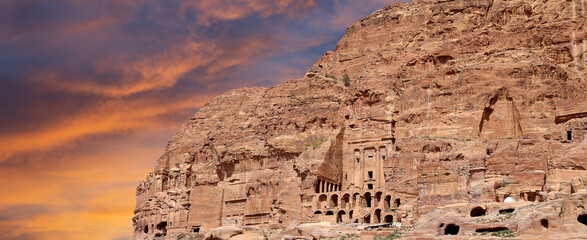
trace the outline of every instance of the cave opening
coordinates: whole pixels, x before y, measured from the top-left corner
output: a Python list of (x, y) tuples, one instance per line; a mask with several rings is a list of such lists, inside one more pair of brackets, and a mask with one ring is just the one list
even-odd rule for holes
[(157, 231), (156, 236), (166, 236), (167, 232), (167, 221), (163, 221), (163, 222), (158, 223), (156, 227)]
[(375, 209), (374, 218), (375, 216), (374, 222), (377, 223), (381, 223), (381, 209), (377, 209), (376, 211)]
[(338, 195), (334, 194), (331, 197), (330, 206), (331, 208), (335, 208), (338, 207)]
[(372, 202), (372, 198), (370, 193), (365, 193), (364, 198), (366, 202), (366, 207), (370, 208), (372, 205), (371, 200)]
[(460, 228), (461, 227), (455, 224), (448, 224), (444, 230), (444, 235), (457, 235), (459, 232)]
[(391, 196), (387, 195), (385, 198), (384, 202), (384, 206), (386, 209), (390, 209), (391, 207)]
[(492, 228), (483, 228), (477, 229), (474, 231), (480, 233), (489, 232), (497, 232), (506, 230), (510, 230), (508, 228), (504, 227), (494, 227)]
[(499, 214), (505, 214), (512, 213), (516, 210), (512, 208), (508, 208), (510, 209), (505, 209), (499, 210)]
[(481, 207), (476, 207), (471, 210), (470, 215), (471, 217), (475, 217), (484, 216), (486, 214), (486, 210)]
[(394, 203), (394, 207), (397, 208), (399, 208), (401, 204), (401, 200), (398, 198), (396, 199), (395, 199)]
[(341, 212), (340, 210), (337, 214), (337, 223), (342, 223), (343, 221), (343, 215), (347, 215), (346, 214), (345, 212), (341, 210)]
[(549, 227), (549, 223), (547, 219), (541, 219), (540, 221), (541, 225), (545, 228), (548, 228)]
[(371, 223), (371, 217), (369, 213), (368, 215), (366, 215), (363, 219), (365, 224), (366, 223)]
[(342, 208), (347, 208), (351, 206), (349, 206), (350, 202), (350, 194), (345, 194), (344, 196), (343, 194), (342, 201)]
[(384, 222), (387, 223), (393, 223), (393, 216), (391, 215), (386, 215), (384, 218)]
[(326, 208), (328, 199), (327, 196), (328, 195), (323, 194), (319, 196), (317, 203), (317, 208), (319, 209)]
[(585, 225), (587, 225), (587, 214), (581, 214), (577, 217), (577, 221)]

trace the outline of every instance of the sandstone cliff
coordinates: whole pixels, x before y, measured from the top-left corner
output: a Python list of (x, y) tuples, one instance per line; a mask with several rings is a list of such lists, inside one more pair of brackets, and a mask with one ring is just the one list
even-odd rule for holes
[[(151, 173), (137, 188), (137, 205), (133, 222), (135, 239), (178, 239), (203, 238), (207, 232), (220, 226), (257, 227), (264, 230), (230, 230), (225, 237), (258, 238), (305, 235), (298, 225), (325, 222), (336, 224), (386, 224), (410, 233), (405, 237), (438, 236), (455, 233), (463, 237), (512, 229), (518, 236), (531, 236), (538, 232), (572, 237), (587, 235), (587, 197), (584, 183), (587, 178), (587, 33), (587, 1), (567, 0), (522, 1), (518, 0), (416, 0), (409, 4), (397, 4), (381, 9), (351, 25), (333, 52), (326, 52), (303, 77), (271, 88), (249, 88), (232, 90), (215, 98), (182, 125)], [(513, 211), (513, 217), (499, 220), (501, 211)]]

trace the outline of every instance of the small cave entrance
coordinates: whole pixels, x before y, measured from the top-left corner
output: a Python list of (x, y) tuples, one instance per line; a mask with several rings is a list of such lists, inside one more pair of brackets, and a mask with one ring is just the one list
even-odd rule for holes
[(583, 213), (585, 214), (581, 214), (577, 217), (577, 221), (582, 224), (587, 225), (587, 214)]
[(470, 215), (471, 217), (475, 217), (484, 216), (486, 214), (486, 210), (481, 207), (476, 207), (471, 210)]
[(537, 193), (533, 192), (529, 192), (525, 194), (527, 195), (527, 201), (531, 202), (535, 202), (537, 199)]
[(353, 217), (353, 210), (349, 211), (349, 219), (352, 219)]
[(549, 223), (547, 219), (541, 219), (540, 222), (543, 227), (547, 229), (549, 228)]
[(350, 206), (349, 207), (350, 201), (350, 194), (345, 194), (344, 196), (343, 194), (342, 201), (342, 206), (340, 207), (345, 208), (349, 208)]
[(335, 214), (331, 211), (328, 211), (328, 213), (327, 211), (325, 215), (330, 216)]
[(386, 215), (384, 218), (384, 223), (393, 223), (393, 216), (391, 215)]
[(387, 195), (384, 200), (384, 208), (388, 210), (389, 209), (391, 208), (391, 196)]
[(371, 201), (372, 201), (371, 193), (367, 192), (366, 194), (365, 192), (364, 198), (366, 202), (366, 207), (370, 208), (372, 205)]
[(480, 233), (497, 232), (506, 230), (510, 230), (508, 228), (504, 227), (496, 227), (492, 228), (484, 228), (476, 229), (475, 232)]
[(368, 215), (364, 216), (363, 221), (365, 223), (369, 223), (370, 225), (371, 221), (371, 216), (370, 214), (366, 214)]
[(326, 208), (327, 204), (328, 197), (326, 196), (328, 195), (323, 194), (319, 196), (317, 203), (317, 208), (319, 209)]
[(333, 208), (337, 208), (338, 206), (338, 195), (334, 194), (331, 197), (330, 203), (330, 207)]
[(460, 228), (461, 227), (455, 224), (447, 224), (444, 230), (444, 235), (457, 235), (459, 232)]
[(343, 215), (345, 215), (347, 214), (343, 211), (339, 211), (337, 214), (337, 223), (342, 223), (343, 221)]
[(200, 227), (192, 227), (192, 232), (195, 233), (199, 233), (200, 231)]
[(567, 141), (572, 141), (572, 131), (567, 131)]
[(314, 215), (321, 215), (324, 214), (320, 211), (316, 211), (315, 210)]
[(381, 203), (381, 201), (383, 193), (381, 192), (377, 192), (375, 195), (375, 201), (374, 205), (377, 207), (380, 207)]
[(445, 64), (449, 61), (454, 59), (455, 58), (449, 55), (443, 55), (441, 56), (436, 57), (436, 60), (441, 64)]
[(375, 210), (374, 214), (375, 220), (374, 218), (374, 223), (381, 223), (381, 209), (376, 209), (378, 210)]
[(499, 210), (499, 214), (507, 214), (512, 213), (516, 210), (512, 208), (509, 209), (505, 209)]
[(145, 234), (149, 233), (149, 228), (148, 224), (144, 226), (143, 230)]
[(156, 237), (165, 236), (166, 236), (167, 232), (167, 222), (165, 221), (163, 222), (161, 222), (156, 225), (157, 233), (155, 235)]
[(396, 200), (395, 198), (394, 204), (394, 208), (399, 208), (401, 204), (401, 201), (398, 197)]

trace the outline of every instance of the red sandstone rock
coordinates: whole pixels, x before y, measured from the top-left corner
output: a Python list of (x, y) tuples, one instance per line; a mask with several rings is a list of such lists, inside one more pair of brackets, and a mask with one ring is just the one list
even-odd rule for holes
[[(391, 223), (409, 238), (443, 238), (449, 223), (463, 227), (456, 233), (463, 238), (479, 238), (481, 233), (508, 229), (524, 239), (546, 233), (561, 239), (587, 235), (587, 226), (580, 221), (586, 212), (585, 181), (587, 177), (587, 51), (585, 23), (587, 4), (577, 0), (511, 1), (489, 0), (417, 0), (410, 4), (394, 4), (352, 24), (333, 52), (326, 52), (304, 77), (270, 88), (249, 88), (232, 90), (212, 100), (182, 126), (171, 140), (152, 173), (137, 187), (137, 205), (133, 221), (135, 239), (151, 239), (164, 236), (169, 239), (201, 238), (212, 229), (223, 226), (255, 226), (266, 230), (270, 238), (296, 238), (296, 226), (306, 223), (329, 222), (337, 225), (326, 234), (322, 230), (297, 232), (302, 237), (342, 235), (356, 232), (357, 225)], [(500, 221), (499, 211), (511, 207), (516, 209), (507, 221)], [(475, 206), (485, 210), (487, 219), (469, 216)], [(548, 228), (543, 228), (537, 216), (548, 220)], [(507, 197), (515, 199), (517, 203), (503, 203)]]

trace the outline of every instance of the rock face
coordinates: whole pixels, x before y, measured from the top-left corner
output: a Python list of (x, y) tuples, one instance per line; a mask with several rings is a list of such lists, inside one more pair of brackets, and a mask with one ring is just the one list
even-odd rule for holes
[[(137, 188), (137, 204), (133, 221), (135, 239), (186, 239), (210, 237), (210, 232), (232, 239), (233, 232), (264, 238), (263, 234), (241, 230), (247, 227), (267, 229), (269, 238), (296, 238), (290, 233), (312, 232), (291, 230), (302, 224), (315, 224), (319, 222), (369, 224), (387, 223), (410, 233), (406, 237), (426, 236), (432, 238), (454, 233), (466, 237), (479, 233), (511, 230), (518, 235), (574, 233), (587, 234), (587, 196), (584, 192), (587, 178), (587, 1), (569, 0), (522, 1), (518, 0), (415, 0), (409, 4), (396, 4), (377, 11), (350, 26), (334, 52), (326, 52), (304, 77), (270, 88), (248, 88), (232, 90), (212, 100), (194, 116), (185, 122), (170, 142), (155, 168)], [(505, 223), (485, 222), (475, 218), (489, 214), (499, 219), (499, 210), (516, 209)]]

